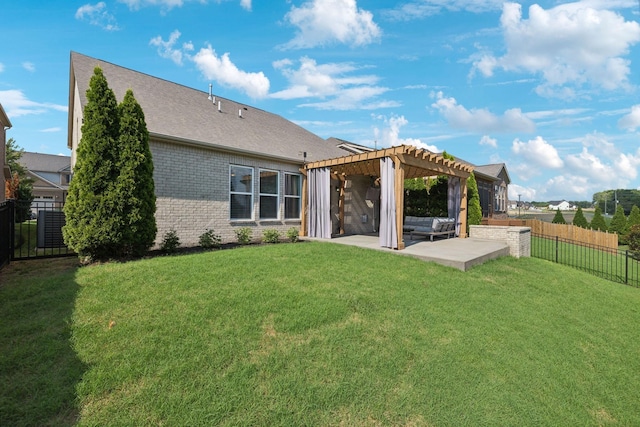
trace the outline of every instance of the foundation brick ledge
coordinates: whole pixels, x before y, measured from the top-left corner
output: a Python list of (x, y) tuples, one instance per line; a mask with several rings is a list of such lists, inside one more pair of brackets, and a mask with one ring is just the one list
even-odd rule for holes
[(531, 227), (513, 226), (475, 225), (472, 225), (468, 228), (470, 229), (469, 237), (478, 239), (502, 241), (508, 244), (510, 251), (510, 255), (517, 258), (524, 257), (530, 257), (531, 253)]

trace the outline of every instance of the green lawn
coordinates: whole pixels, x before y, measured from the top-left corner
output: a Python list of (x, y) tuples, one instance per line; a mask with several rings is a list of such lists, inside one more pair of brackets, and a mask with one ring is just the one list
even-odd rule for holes
[(0, 302), (2, 345), (0, 349), (0, 425), (65, 425), (77, 420), (79, 425), (256, 425), (273, 426), (310, 425), (375, 426), (379, 425), (474, 426), (640, 425), (640, 340), (636, 339), (640, 315), (640, 291), (542, 260), (502, 258), (464, 272), (393, 254), (318, 242), (253, 247), (77, 268), (68, 259), (49, 261), (49, 270), (38, 271), (32, 262), (13, 263), (1, 273)]

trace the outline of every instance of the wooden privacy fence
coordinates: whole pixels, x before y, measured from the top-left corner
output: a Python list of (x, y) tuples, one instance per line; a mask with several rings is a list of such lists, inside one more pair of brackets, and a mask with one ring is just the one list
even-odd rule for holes
[(587, 229), (568, 224), (556, 224), (533, 219), (507, 219), (503, 220), (499, 219), (483, 219), (482, 224), (487, 225), (516, 226), (526, 226), (531, 228), (532, 234), (540, 235), (546, 237), (558, 237), (562, 239), (573, 241), (580, 244), (599, 246), (616, 250), (618, 249), (618, 235), (615, 233), (611, 233)]

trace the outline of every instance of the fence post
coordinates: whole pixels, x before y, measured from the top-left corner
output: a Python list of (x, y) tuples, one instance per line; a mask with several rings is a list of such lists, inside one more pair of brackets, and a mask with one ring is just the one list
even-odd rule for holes
[(555, 236), (556, 247), (555, 248), (555, 262), (558, 263), (558, 259), (559, 245), (559, 237), (557, 236)]
[(628, 250), (625, 250), (625, 284), (628, 284), (628, 269), (629, 261), (628, 259), (629, 255)]
[(10, 216), (10, 228), (9, 226), (10, 234), (9, 240), (10, 244), (10, 257), (11, 261), (14, 257), (15, 249), (15, 215), (16, 199), (10, 199), (10, 210), (9, 208)]

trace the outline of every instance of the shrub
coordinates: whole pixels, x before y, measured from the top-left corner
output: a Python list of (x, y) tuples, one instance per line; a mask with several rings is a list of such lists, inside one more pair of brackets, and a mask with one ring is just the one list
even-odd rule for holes
[(640, 225), (633, 225), (630, 229), (627, 235), (628, 242), (629, 246), (629, 249), (632, 253), (636, 259), (637, 259), (640, 254)]
[(578, 207), (577, 211), (573, 219), (573, 225), (576, 226), (583, 228), (589, 228), (589, 224), (583, 212), (581, 207)]
[(277, 230), (273, 229), (265, 229), (263, 232), (263, 242), (268, 243), (278, 243), (280, 239), (280, 234)]
[(467, 215), (467, 228), (471, 225), (477, 225), (481, 224), (482, 216), (482, 211), (479, 199), (479, 196), (477, 184), (475, 177), (472, 172), (467, 181), (468, 202)]
[(237, 239), (238, 243), (242, 245), (247, 245), (251, 243), (252, 237), (252, 229), (248, 227), (241, 227), (243, 228), (236, 229), (235, 232)]
[(299, 230), (296, 228), (295, 227), (291, 227), (287, 232), (287, 237), (291, 243), (296, 243), (299, 239)]
[(557, 224), (566, 224), (567, 222), (562, 215), (562, 212), (559, 208), (557, 211), (556, 209), (556, 214), (551, 221), (552, 223)]
[(590, 225), (591, 229), (596, 230), (603, 231), (607, 231), (607, 226), (603, 216), (600, 208), (598, 204), (595, 209), (595, 212)]
[(208, 229), (199, 237), (199, 243), (201, 247), (207, 249), (220, 248), (222, 240), (220, 235), (214, 233), (214, 230)]
[(175, 253), (177, 249), (181, 244), (177, 233), (173, 228), (165, 233), (163, 240), (160, 246), (160, 248), (164, 253), (169, 254)]

